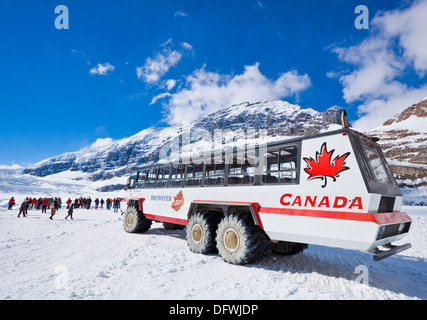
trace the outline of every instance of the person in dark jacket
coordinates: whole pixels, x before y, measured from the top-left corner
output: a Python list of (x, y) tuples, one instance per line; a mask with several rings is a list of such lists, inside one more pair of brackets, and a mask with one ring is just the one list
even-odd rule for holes
[(118, 211), (120, 207), (120, 199), (118, 198), (117, 197), (114, 201), (114, 212), (118, 212)]
[(73, 212), (73, 206), (71, 205), (68, 210), (68, 214), (65, 218), (66, 220), (69, 216), (71, 219), (72, 220), (73, 220), (73, 216), (72, 218)]
[(55, 210), (58, 211), (60, 207), (59, 201), (57, 197), (55, 197), (54, 200)]
[(26, 198), (22, 203), (20, 207), (20, 212), (19, 210), (18, 219), (20, 216), (22, 212), (24, 218), (25, 216), (26, 218), (28, 207), (28, 198)]

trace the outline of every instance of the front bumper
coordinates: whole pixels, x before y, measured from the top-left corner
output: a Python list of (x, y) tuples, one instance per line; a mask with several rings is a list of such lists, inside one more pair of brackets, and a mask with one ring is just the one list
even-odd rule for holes
[(408, 249), (412, 247), (413, 246), (409, 243), (399, 246), (395, 246), (391, 244), (387, 244), (381, 247), (383, 247), (389, 250), (381, 250), (378, 248), (376, 248), (370, 252), (374, 254), (373, 259), (376, 261), (380, 261), (393, 255)]

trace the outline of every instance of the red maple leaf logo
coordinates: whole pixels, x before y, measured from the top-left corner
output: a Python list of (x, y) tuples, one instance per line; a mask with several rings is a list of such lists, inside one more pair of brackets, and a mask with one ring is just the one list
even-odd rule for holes
[(176, 211), (178, 211), (184, 204), (184, 199), (182, 191), (181, 191), (177, 194), (178, 195), (174, 197), (174, 201), (172, 203), (171, 208), (172, 208)]
[(312, 158), (302, 158), (307, 163), (308, 167), (303, 170), (309, 175), (308, 180), (316, 179), (318, 178), (324, 180), (324, 183), (321, 188), (325, 188), (327, 184), (327, 177), (332, 178), (335, 183), (338, 174), (349, 169), (349, 167), (345, 166), (345, 162), (346, 158), (350, 155), (350, 151), (340, 156), (335, 157), (331, 162), (332, 155), (336, 149), (332, 149), (329, 153), (327, 150), (327, 146), (326, 142), (322, 145), (320, 153), (316, 151), (316, 161)]

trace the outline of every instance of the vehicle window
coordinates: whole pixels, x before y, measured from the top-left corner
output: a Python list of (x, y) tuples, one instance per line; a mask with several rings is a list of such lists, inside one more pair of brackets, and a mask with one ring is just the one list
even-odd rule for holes
[(146, 179), (147, 170), (142, 170), (138, 172), (138, 181), (145, 181)]
[(170, 174), (170, 167), (161, 167), (160, 169), (159, 167), (159, 172), (158, 174), (156, 187), (159, 188), (166, 188), (168, 185)]
[(147, 176), (147, 180), (146, 180), (144, 188), (153, 188), (155, 185), (157, 174), (156, 176), (157, 171), (157, 168), (153, 168), (149, 170)]
[(135, 188), (135, 183), (138, 173), (138, 171), (136, 170), (132, 170), (129, 178), (128, 181), (127, 185), (129, 189), (131, 189)]
[(206, 164), (206, 168), (204, 185), (210, 186), (213, 185), (222, 185), (224, 184), (225, 164), (223, 163), (221, 164)]
[(252, 161), (246, 157), (240, 157), (234, 156), (230, 162), (229, 166), (228, 177), (228, 185), (249, 184), (253, 184), (255, 175), (255, 166)]
[(135, 187), (135, 178), (129, 178), (128, 187), (130, 189), (136, 188)]
[(172, 187), (181, 187), (182, 185), (183, 180), (184, 176), (183, 177), (184, 171), (184, 165), (172, 165), (171, 170), (170, 177), (170, 181), (169, 186)]
[(142, 170), (138, 172), (137, 177), (136, 183), (135, 187), (138, 188), (144, 188), (145, 182), (146, 180), (147, 170)]
[(203, 164), (189, 164), (185, 166), (187, 167), (187, 169), (186, 173), (185, 184), (187, 186), (196, 186), (201, 185), (201, 183), (203, 175)]
[(298, 160), (297, 147), (286, 147), (278, 149), (268, 150), (265, 155), (265, 159), (263, 169), (263, 173), (262, 182), (266, 184), (283, 183), (297, 183), (297, 168)]
[(365, 154), (371, 168), (375, 176), (375, 178), (378, 182), (390, 184), (392, 183), (389, 176), (387, 172), (386, 166), (381, 157), (376, 146), (375, 147), (374, 143), (366, 139), (360, 138), (363, 148)]

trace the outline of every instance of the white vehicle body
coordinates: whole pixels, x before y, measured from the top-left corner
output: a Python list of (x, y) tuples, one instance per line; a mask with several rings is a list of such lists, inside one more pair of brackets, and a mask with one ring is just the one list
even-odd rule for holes
[[(193, 175), (186, 172), (194, 168), (189, 165), (183, 166), (184, 172), (180, 183), (176, 186), (177, 170), (173, 171), (173, 166), (162, 165), (136, 170), (131, 174), (127, 188), (129, 196), (126, 200), (130, 206), (136, 207), (148, 219), (181, 225), (187, 224), (192, 214), (201, 210), (215, 210), (225, 215), (236, 210), (246, 211), (252, 215), (254, 223), (262, 229), (270, 240), (320, 245), (373, 252), (381, 254), (377, 247), (390, 245), (394, 241), (401, 239), (409, 230), (412, 219), (405, 213), (400, 212), (402, 196), (378, 144), (361, 134), (349, 129), (343, 129), (337, 131), (273, 143), (267, 146), (263, 164), (259, 163), (254, 170), (232, 170), (233, 164), (226, 164), (217, 171), (211, 170), (208, 162), (198, 166)], [(407, 249), (410, 245), (402, 247), (389, 246), (390, 252), (387, 256)], [(197, 182), (197, 187), (188, 183), (193, 177)], [(242, 179), (238, 186), (232, 182), (235, 178)]]

